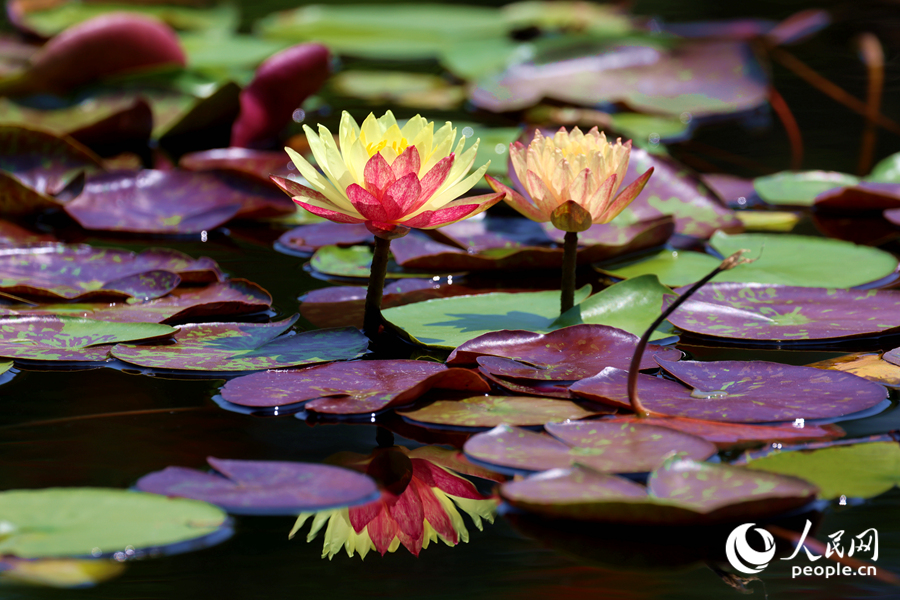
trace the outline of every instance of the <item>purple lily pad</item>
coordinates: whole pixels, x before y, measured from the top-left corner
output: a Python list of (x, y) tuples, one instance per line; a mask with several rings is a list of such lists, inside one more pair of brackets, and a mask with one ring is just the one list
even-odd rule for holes
[(177, 497), (184, 497), (212, 503), (233, 514), (250, 515), (295, 515), (300, 512), (324, 510), (367, 503), (378, 499), (381, 495), (374, 481), (366, 475), (352, 470), (330, 465), (296, 462), (230, 460), (208, 457), (207, 461), (218, 473), (210, 473), (188, 468), (170, 466), (163, 470), (146, 475), (137, 481), (136, 487), (141, 491)]
[(703, 184), (713, 192), (729, 206), (741, 208), (760, 201), (753, 185), (754, 180), (725, 174), (702, 174), (700, 178)]
[(0, 356), (26, 360), (75, 362), (97, 362), (106, 360), (113, 344), (120, 342), (163, 339), (172, 335), (176, 330), (166, 325), (143, 323), (111, 323), (97, 320), (47, 316), (32, 316), (0, 319)]
[(242, 212), (255, 214), (266, 213), (265, 205), (275, 202), (286, 209), (269, 216), (290, 212), (294, 209), (276, 195), (276, 188), (253, 177), (238, 172), (162, 171), (153, 170), (131, 171), (126, 170), (106, 173), (88, 177), (84, 190), (80, 196), (65, 206), (65, 210), (86, 229), (166, 234), (185, 234), (214, 229)]
[(540, 64), (530, 63), (514, 65), (501, 75), (483, 81), (472, 91), (471, 100), (476, 106), (496, 112), (518, 110), (537, 104), (543, 97), (589, 106), (604, 102), (624, 102), (637, 111), (679, 115), (686, 111), (697, 117), (735, 113), (755, 109), (767, 103), (767, 79), (749, 47), (744, 43), (728, 41), (692, 41), (683, 43), (666, 54), (652, 47), (630, 46), (611, 47), (594, 55)]
[(637, 423), (616, 423), (602, 420), (558, 423), (548, 423), (544, 426), (550, 436), (502, 424), (490, 431), (475, 435), (465, 443), (464, 452), (470, 457), (489, 464), (517, 470), (540, 471), (580, 464), (600, 472), (615, 473), (646, 473), (661, 465), (666, 458), (674, 453), (683, 453), (692, 459), (705, 460), (717, 452), (716, 446), (702, 438), (670, 429)]
[[(681, 382), (642, 375), (638, 377), (638, 393), (643, 406), (654, 415), (684, 417), (707, 420), (745, 423), (787, 421), (840, 417), (876, 406), (888, 396), (885, 387), (852, 374), (762, 361), (722, 361), (710, 362), (657, 360), (661, 367)], [(576, 382), (569, 389), (574, 396), (629, 409), (630, 405), (627, 392), (627, 371), (608, 367), (596, 376)]]
[(24, 228), (9, 221), (4, 220), (0, 220), (0, 246), (20, 246), (22, 245), (56, 241), (52, 235), (35, 233)]
[(884, 353), (883, 358), (886, 361), (894, 365), (900, 366), (900, 348), (896, 348)]
[[(547, 381), (532, 379), (519, 379), (503, 377), (492, 373), (490, 369), (479, 367), (479, 372), (482, 376), (503, 389), (516, 394), (565, 399), (572, 399), (567, 387), (574, 381), (563, 380), (559, 381)], [(508, 359), (494, 357), (491, 361), (506, 362), (513, 366), (521, 364)]]
[(119, 302), (115, 303), (63, 303), (20, 308), (10, 307), (16, 315), (52, 315), (98, 319), (111, 322), (146, 323), (173, 323), (204, 317), (248, 314), (268, 309), (272, 301), (271, 295), (258, 285), (243, 279), (232, 279), (225, 282), (218, 282), (205, 287), (179, 287), (163, 297), (140, 303)]
[(814, 207), (818, 210), (830, 212), (855, 213), (870, 211), (880, 211), (900, 208), (900, 183), (862, 182), (856, 185), (837, 188), (823, 192), (816, 197)]
[(374, 243), (374, 235), (370, 233), (364, 224), (352, 224), (327, 222), (299, 226), (283, 234), (278, 238), (277, 243), (294, 252), (312, 253), (322, 246), (335, 245), (343, 247), (357, 244)]
[(540, 426), (552, 421), (576, 420), (603, 414), (603, 408), (600, 412), (586, 409), (571, 401), (522, 396), (487, 396), (483, 395), (459, 400), (438, 400), (424, 407), (412, 410), (398, 411), (404, 418), (426, 426), (430, 425), (478, 428), (489, 428), (504, 424), (519, 426)]
[(220, 391), (226, 401), (245, 406), (258, 407), (273, 407), (308, 401), (305, 408), (316, 412), (343, 415), (366, 414), (409, 404), (434, 387), (483, 393), (491, 391), (489, 385), (474, 372), (458, 368), (448, 368), (442, 364), (415, 360), (373, 360), (335, 363), (294, 371), (268, 372), (255, 374), (230, 380)]
[(0, 154), (0, 170), (15, 176), (20, 182), (36, 192), (50, 196), (58, 195), (82, 171), (102, 170), (102, 164), (99, 158), (87, 149), (70, 138), (56, 136), (50, 133), (25, 127), (10, 125), (0, 125), (0, 147), (4, 150)]
[(183, 325), (178, 328), (174, 344), (158, 345), (116, 345), (110, 354), (125, 362), (148, 368), (213, 372), (276, 369), (306, 364), (357, 358), (367, 351), (368, 339), (354, 328), (314, 330), (293, 335), (282, 335), (290, 329), (299, 316), (272, 323), (211, 323)]
[(259, 150), (237, 147), (228, 147), (189, 153), (182, 156), (178, 163), (181, 168), (189, 170), (201, 171), (225, 169), (236, 170), (253, 175), (268, 182), (271, 174), (286, 177), (297, 171), (283, 150), (271, 151)]
[(893, 332), (900, 327), (900, 292), (885, 290), (830, 289), (764, 284), (722, 282), (706, 284), (669, 317), (669, 321), (678, 328), (697, 334), (715, 337), (758, 342), (769, 341), (792, 341), (827, 340)]
[[(506, 378), (527, 379), (551, 381), (584, 379), (598, 373), (604, 368), (610, 366), (627, 369), (638, 342), (637, 336), (613, 327), (601, 325), (582, 324), (564, 328), (545, 334), (539, 334), (526, 331), (502, 331), (487, 333), (463, 344), (453, 351), (447, 360), (447, 364), (470, 364), (477, 361), (482, 370)], [(654, 356), (677, 360), (682, 356), (681, 351), (654, 345), (649, 345), (640, 365), (640, 369), (655, 369)], [(490, 359), (493, 357), (508, 358), (517, 362)]]
[(128, 251), (108, 248), (93, 248), (86, 245), (41, 244), (29, 246), (0, 249), (0, 290), (14, 294), (31, 295), (70, 300), (87, 300), (97, 298), (139, 298), (143, 300), (163, 296), (173, 290), (181, 282), (199, 283), (221, 279), (222, 275), (214, 261), (207, 258), (194, 259), (177, 251), (166, 249), (148, 249), (136, 255)]
[(553, 469), (521, 480), (503, 484), (500, 489), (500, 496), (514, 507), (543, 516), (636, 525), (703, 525), (760, 519), (803, 507), (815, 498), (818, 487), (797, 478), (730, 466), (695, 462), (688, 459), (671, 459), (652, 473), (646, 488), (629, 480), (578, 466), (565, 469)]

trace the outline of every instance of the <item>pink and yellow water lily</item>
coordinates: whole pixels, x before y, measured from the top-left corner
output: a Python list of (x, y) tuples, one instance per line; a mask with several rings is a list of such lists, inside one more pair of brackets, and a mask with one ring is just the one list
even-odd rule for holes
[(472, 188), (486, 172), (487, 164), (469, 174), (476, 156), (478, 140), (467, 149), (465, 136), (456, 141), (456, 130), (449, 121), (435, 131), (433, 123), (418, 115), (410, 119), (401, 127), (389, 110), (379, 119), (370, 113), (360, 127), (347, 111), (343, 113), (337, 143), (328, 128), (319, 125), (318, 134), (309, 127), (303, 126), (311, 149), (322, 174), (293, 149), (286, 149), (300, 173), (309, 183), (309, 187), (276, 177), (272, 178), (299, 205), (316, 215), (341, 223), (364, 223), (373, 234), (384, 239), (393, 239), (406, 234), (410, 228), (431, 229), (453, 223), (481, 212), (502, 199), (504, 193), (457, 199)]

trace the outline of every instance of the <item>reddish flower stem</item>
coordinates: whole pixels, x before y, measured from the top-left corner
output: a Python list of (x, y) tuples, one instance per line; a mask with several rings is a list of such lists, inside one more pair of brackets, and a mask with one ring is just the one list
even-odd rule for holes
[(375, 244), (365, 304), (363, 332), (370, 340), (374, 340), (378, 334), (383, 320), (381, 312), (382, 299), (390, 250), (390, 240), (375, 236)]
[(561, 315), (574, 306), (574, 297), (576, 278), (577, 254), (578, 235), (577, 232), (566, 232), (564, 240), (564, 251), (562, 269), (561, 292)]

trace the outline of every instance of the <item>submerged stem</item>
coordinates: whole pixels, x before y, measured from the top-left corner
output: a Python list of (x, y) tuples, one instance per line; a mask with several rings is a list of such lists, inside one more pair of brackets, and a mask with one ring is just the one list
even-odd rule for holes
[(381, 306), (390, 248), (390, 240), (375, 236), (375, 245), (367, 291), (365, 305), (363, 332), (370, 340), (374, 340), (378, 333), (383, 320), (381, 312)]
[(574, 307), (574, 297), (576, 278), (577, 254), (578, 236), (577, 232), (566, 232), (564, 240), (564, 251), (562, 269), (561, 294), (561, 314)]
[(638, 396), (637, 387), (639, 368), (643, 354), (653, 332), (661, 324), (686, 300), (719, 273), (733, 268), (741, 264), (752, 262), (757, 259), (746, 259), (741, 257), (748, 250), (740, 250), (724, 260), (721, 264), (673, 301), (671, 305), (652, 323), (639, 340), (629, 367), (627, 387), (628, 396), (633, 411), (640, 417), (646, 417), (650, 414), (643, 406)]

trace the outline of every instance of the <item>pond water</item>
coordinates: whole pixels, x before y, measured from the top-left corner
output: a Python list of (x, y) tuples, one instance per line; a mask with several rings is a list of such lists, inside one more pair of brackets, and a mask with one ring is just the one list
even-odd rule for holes
[[(289, 541), (293, 517), (235, 517), (235, 535), (220, 545), (183, 554), (129, 562), (124, 574), (94, 588), (70, 590), (2, 586), (0, 599), (137, 599), (376, 597), (396, 599), (525, 598), (719, 599), (737, 595), (703, 559), (724, 562), (724, 532), (708, 545), (716, 551), (693, 558), (690, 542), (702, 534), (689, 528), (671, 531), (649, 528), (618, 531), (587, 530), (582, 537), (548, 537), (511, 518), (499, 517), (480, 532), (467, 521), (471, 541), (452, 548), (436, 542), (416, 557), (402, 549), (382, 557), (373, 552), (363, 560), (340, 553), (331, 560), (321, 558), (322, 536), (307, 544), (304, 531)], [(259, 417), (224, 410), (214, 401), (223, 380), (140, 374), (115, 361), (104, 368), (72, 371), (20, 365), (0, 388), (0, 486), (4, 489), (73, 486), (131, 487), (142, 475), (173, 465), (205, 469), (207, 456), (262, 460), (321, 461), (338, 452), (370, 453), (377, 445), (375, 423), (311, 424), (291, 416)], [(304, 259), (275, 252), (272, 245), (282, 230), (243, 225), (212, 232), (207, 240), (94, 237), (70, 226), (54, 231), (61, 240), (137, 250), (153, 245), (175, 248), (193, 256), (211, 256), (231, 277), (245, 277), (273, 294), (272, 319), (297, 313), (298, 297), (327, 284), (303, 270)], [(795, 111), (806, 141), (805, 166), (854, 172), (861, 120), (783, 70), (775, 69), (775, 85)], [(791, 577), (791, 564), (809, 564), (800, 556), (797, 563), (776, 560), (749, 587), (758, 597), (823, 599), (900, 597), (900, 589), (866, 577)], [(900, 570), (900, 490), (894, 489), (873, 499), (850, 506), (827, 505), (818, 525), (819, 539), (843, 529), (846, 539), (874, 526), (879, 531), (879, 566)], [(751, 133), (733, 124), (701, 130), (691, 149), (720, 148), (771, 169), (787, 168), (791, 153), (779, 127)], [(828, 31), (802, 48), (801, 57), (858, 96), (862, 96), (866, 77), (850, 51), (833, 46), (847, 31)], [(822, 351), (715, 349), (684, 344), (681, 348), (699, 360), (754, 358), (803, 365), (840, 354)], [(851, 438), (900, 430), (896, 393), (889, 408), (876, 416), (840, 423)], [(739, 15), (712, 1), (664, 15), (672, 20)], [(889, 67), (883, 111), (894, 119), (900, 117), (898, 65)], [(779, 17), (790, 11), (781, 3), (740, 6), (740, 16)], [(878, 157), (898, 150), (897, 138), (882, 134)], [(665, 7), (640, 1), (638, 8), (646, 14), (659, 14)], [(413, 449), (423, 444), (398, 434), (395, 443)], [(806, 219), (794, 232), (815, 233), (815, 227)], [(734, 171), (749, 176), (746, 165), (732, 166)], [(726, 160), (712, 151), (709, 160)], [(267, 4), (265, 12), (284, 7)]]

